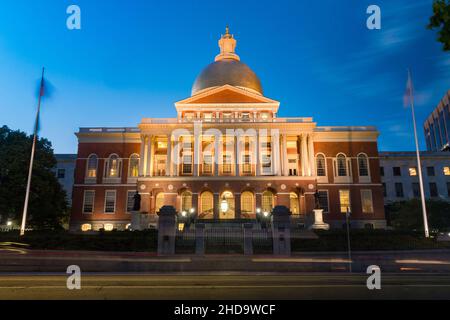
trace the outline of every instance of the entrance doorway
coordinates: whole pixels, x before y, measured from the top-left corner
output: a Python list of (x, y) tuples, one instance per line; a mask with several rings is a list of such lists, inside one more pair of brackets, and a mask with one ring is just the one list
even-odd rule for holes
[[(235, 199), (233, 193), (229, 191), (224, 191), (226, 192), (223, 192), (220, 198), (221, 199), (220, 210), (219, 215), (220, 219), (234, 219), (235, 217)], [(227, 209), (224, 213), (223, 209), (222, 202), (223, 201), (225, 200), (227, 204), (226, 209)]]

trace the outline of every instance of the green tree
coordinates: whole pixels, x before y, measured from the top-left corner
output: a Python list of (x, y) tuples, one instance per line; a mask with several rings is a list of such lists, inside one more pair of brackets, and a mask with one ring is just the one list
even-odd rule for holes
[[(386, 214), (390, 217), (391, 224), (394, 228), (402, 230), (423, 230), (423, 219), (421, 201), (418, 199), (413, 199), (408, 201), (398, 202), (393, 203), (386, 206)], [(426, 203), (428, 222), (430, 230), (439, 230), (441, 231), (450, 229), (450, 203), (442, 200), (427, 200)]]
[[(0, 221), (4, 223), (6, 219), (10, 219), (19, 225), (22, 216), (32, 141), (32, 137), (18, 130), (14, 131), (6, 126), (0, 127)], [(39, 138), (36, 144), (36, 149), (32, 177), (28, 211), (28, 220), (27, 225), (37, 229), (48, 229), (59, 228), (67, 212), (66, 194), (58, 182), (52, 170), (56, 165), (56, 160), (54, 156), (51, 144), (47, 139)]]
[(450, 0), (435, 0), (433, 3), (433, 16), (430, 17), (429, 23), (427, 27), (429, 29), (438, 29), (438, 41), (442, 43), (444, 51), (450, 51)]

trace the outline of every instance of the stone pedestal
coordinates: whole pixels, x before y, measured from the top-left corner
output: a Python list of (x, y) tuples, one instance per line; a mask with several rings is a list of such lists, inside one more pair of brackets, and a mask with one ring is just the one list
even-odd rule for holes
[(290, 233), (290, 212), (288, 208), (284, 206), (275, 206), (273, 210), (271, 219), (272, 221), (273, 252), (274, 255), (281, 255), (288, 256), (291, 254)]
[(175, 240), (176, 232), (177, 216), (175, 208), (172, 206), (164, 206), (159, 210), (158, 229), (158, 249), (157, 251), (158, 255), (171, 255), (175, 254)]
[(253, 224), (251, 223), (245, 223), (244, 226), (244, 255), (253, 255)]
[(205, 253), (205, 242), (204, 235), (205, 225), (202, 223), (197, 223), (195, 227), (195, 254), (198, 255), (204, 255)]
[(313, 210), (314, 214), (314, 223), (309, 227), (310, 229), (321, 230), (329, 230), (330, 226), (328, 225), (330, 224), (324, 223), (323, 218), (323, 209), (315, 209)]

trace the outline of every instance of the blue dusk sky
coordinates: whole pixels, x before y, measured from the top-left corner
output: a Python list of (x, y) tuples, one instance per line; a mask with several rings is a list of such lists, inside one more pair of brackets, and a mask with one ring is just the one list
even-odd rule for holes
[[(77, 153), (77, 143), (74, 133), (81, 127), (91, 126), (106, 127), (136, 126), (143, 117), (176, 117), (174, 103), (189, 96), (193, 82), (201, 70), (213, 60), (218, 51), (217, 42), (227, 23), (238, 42), (237, 53), (260, 77), (266, 96), (281, 101), (279, 116), (312, 116), (319, 125), (375, 125), (380, 131), (379, 150), (414, 150), (414, 144), (410, 110), (403, 107), (402, 99), (405, 89), (407, 67), (413, 68), (420, 146), (425, 149), (422, 123), (450, 86), (450, 53), (444, 53), (436, 39), (436, 32), (425, 29), (432, 10), (432, 0), (370, 0), (289, 1), (241, 0), (154, 1), (146, 0), (42, 0), (38, 1), (16, 0), (2, 2), (0, 6), (0, 124), (31, 133), (36, 109), (36, 88), (42, 66), (46, 66), (46, 74), (54, 89), (52, 96), (43, 102), (40, 134), (51, 141), (56, 153)], [(66, 26), (66, 9), (71, 3), (81, 7), (82, 30), (68, 30)], [(381, 7), (381, 30), (367, 30), (366, 25), (366, 9), (371, 3)]]

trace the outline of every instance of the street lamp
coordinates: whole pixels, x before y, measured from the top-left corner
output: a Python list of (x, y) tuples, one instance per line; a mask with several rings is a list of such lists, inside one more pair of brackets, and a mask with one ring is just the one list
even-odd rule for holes
[(182, 217), (186, 217), (187, 215), (187, 213), (184, 209), (181, 213)]
[(7, 223), (8, 228), (10, 226), (12, 226), (12, 221), (8, 220)]

